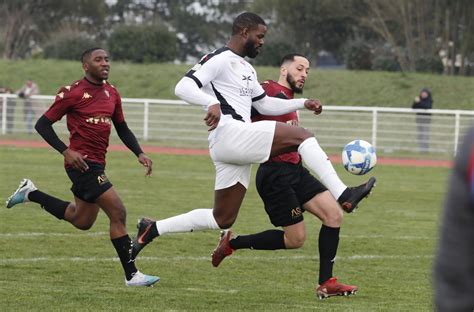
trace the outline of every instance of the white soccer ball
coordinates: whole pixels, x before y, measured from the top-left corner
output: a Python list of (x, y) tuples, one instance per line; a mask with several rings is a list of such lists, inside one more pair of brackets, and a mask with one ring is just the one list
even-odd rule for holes
[(362, 140), (355, 140), (350, 142), (343, 148), (342, 155), (342, 162), (345, 169), (349, 172), (356, 175), (363, 175), (367, 173), (376, 165), (377, 159), (375, 149), (369, 142)]

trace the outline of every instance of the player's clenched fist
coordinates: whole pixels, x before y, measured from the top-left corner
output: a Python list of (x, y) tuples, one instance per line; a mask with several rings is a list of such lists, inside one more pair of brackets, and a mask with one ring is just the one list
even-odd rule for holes
[(322, 111), (322, 105), (319, 99), (309, 99), (305, 101), (304, 106), (309, 110), (310, 110), (314, 112), (314, 114), (319, 115)]

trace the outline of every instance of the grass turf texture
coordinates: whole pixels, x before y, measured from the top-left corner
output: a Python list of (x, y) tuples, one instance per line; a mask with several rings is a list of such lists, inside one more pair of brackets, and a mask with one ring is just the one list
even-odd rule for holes
[[(307, 241), (302, 249), (271, 252), (240, 250), (223, 262), (219, 268), (212, 268), (209, 255), (218, 241), (218, 231), (212, 231), (171, 235), (158, 238), (140, 254), (136, 264), (145, 273), (159, 275), (162, 280), (153, 288), (128, 288), (124, 286), (122, 270), (108, 237), (107, 217), (101, 212), (95, 225), (90, 231), (82, 232), (42, 211), (37, 204), (19, 205), (10, 210), (3, 207), (0, 211), (0, 247), (2, 251), (0, 262), (0, 305), (3, 311), (43, 310), (54, 311), (101, 311), (105, 310), (166, 311), (214, 310), (245, 311), (432, 311), (431, 271), (437, 235), (437, 222), (446, 184), (448, 169), (378, 166), (372, 173), (378, 177), (377, 188), (353, 215), (345, 215), (335, 272), (342, 282), (359, 285), (359, 293), (353, 297), (335, 297), (320, 302), (314, 294), (318, 271), (317, 244), (320, 222), (306, 213)], [(154, 176), (149, 179), (143, 176), (144, 172), (131, 153), (111, 152), (106, 172), (128, 208), (128, 231), (134, 236), (136, 219), (141, 216), (164, 218), (199, 207), (210, 207), (213, 201), (214, 168), (207, 156), (152, 155), (154, 162)], [(53, 150), (2, 148), (0, 152), (0, 196), (6, 199), (24, 176), (31, 178), (41, 190), (64, 199), (71, 199), (70, 183), (62, 167), (62, 157)], [(234, 229), (236, 233), (246, 234), (272, 228), (252, 182)], [(351, 185), (360, 183), (367, 177), (356, 177), (344, 172), (340, 164), (335, 165), (344, 181)]]
[[(452, 77), (448, 76), (414, 73), (399, 73), (339, 70), (320, 70), (316, 68), (312, 70), (306, 83), (304, 97), (320, 98), (324, 105), (346, 105), (392, 107), (403, 107), (410, 108), (414, 98), (423, 87), (429, 87), (433, 91), (434, 108), (441, 109), (472, 109), (474, 105), (474, 77)], [(116, 86), (123, 97), (174, 99), (174, 87), (177, 82), (193, 65), (154, 64), (136, 64), (113, 62), (111, 67), (110, 82)], [(14, 61), (0, 60), (0, 87), (7, 86), (16, 90), (29, 78), (37, 82), (41, 90), (41, 94), (51, 95), (55, 94), (59, 88), (82, 77), (82, 71), (80, 62), (51, 60), (34, 60)], [(274, 67), (256, 67), (259, 80), (272, 79), (278, 79), (279, 69)]]

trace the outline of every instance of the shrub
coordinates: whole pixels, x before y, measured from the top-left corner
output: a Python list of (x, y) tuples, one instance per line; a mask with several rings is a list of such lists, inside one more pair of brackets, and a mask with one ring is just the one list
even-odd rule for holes
[(372, 63), (371, 59), (372, 57), (371, 50), (368, 44), (361, 40), (349, 41), (345, 48), (345, 61), (347, 69), (354, 70), (370, 70), (372, 67)]
[(427, 57), (422, 57), (417, 59), (415, 62), (415, 70), (418, 72), (443, 73), (443, 65), (441, 59), (437, 56), (425, 56)]
[(379, 55), (380, 56), (376, 56), (373, 60), (372, 67), (373, 70), (382, 71), (389, 71), (393, 72), (402, 70), (398, 62), (395, 57), (391, 56), (387, 56)]
[(291, 45), (285, 42), (278, 41), (273, 42), (265, 43), (261, 53), (258, 57), (254, 59), (253, 64), (257, 65), (266, 66), (279, 66), (281, 60), (284, 55), (295, 52)]
[(108, 46), (111, 54), (115, 60), (126, 60), (137, 63), (162, 62), (172, 61), (176, 58), (177, 52), (177, 41), (175, 33), (169, 31), (159, 27), (153, 26), (119, 26), (113, 31), (108, 40)]
[(82, 53), (85, 50), (92, 47), (97, 46), (97, 43), (93, 40), (81, 34), (69, 34), (67, 35), (59, 35), (50, 40), (43, 48), (43, 58), (49, 58), (71, 60), (79, 60)]

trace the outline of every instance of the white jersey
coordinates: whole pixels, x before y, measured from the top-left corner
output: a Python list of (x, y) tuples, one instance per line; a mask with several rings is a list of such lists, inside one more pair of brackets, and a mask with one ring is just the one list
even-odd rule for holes
[(252, 102), (257, 101), (265, 97), (265, 92), (258, 81), (256, 72), (252, 65), (242, 57), (234, 53), (227, 46), (214, 51), (204, 56), (199, 63), (194, 66), (185, 76), (193, 79), (198, 86), (208, 95), (216, 98), (218, 100), (213, 104), (220, 103), (222, 114), (220, 122), (225, 124), (226, 120), (233, 119), (251, 123), (250, 119)]

